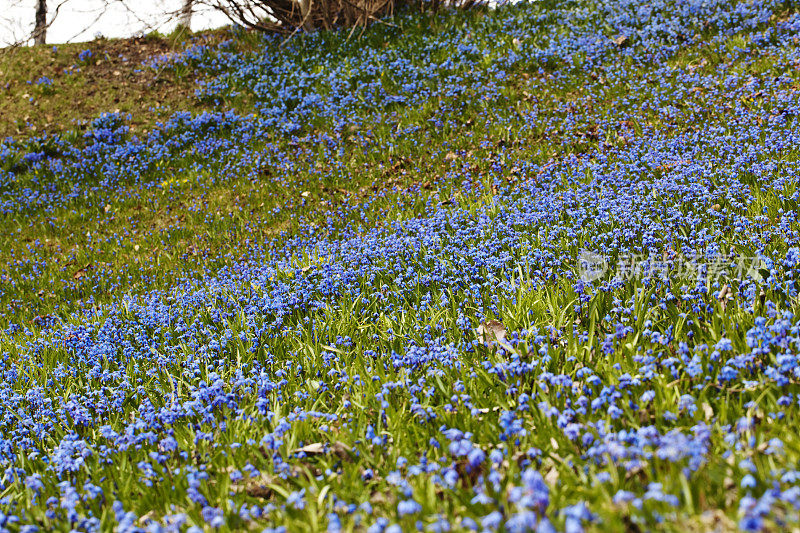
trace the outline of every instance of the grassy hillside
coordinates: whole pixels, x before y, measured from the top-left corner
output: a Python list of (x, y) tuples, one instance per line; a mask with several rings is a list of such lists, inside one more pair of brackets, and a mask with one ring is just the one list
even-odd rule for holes
[(798, 375), (800, 239), (798, 217), (800, 15), (794, 2), (554, 1), (395, 18), (356, 35), (333, 32), (279, 39), (230, 29), (203, 36), (20, 50), (0, 67), (10, 75), (2, 101), (4, 138), (0, 144), (0, 350), (4, 378), (0, 386), (0, 525), (11, 530), (367, 530), (780, 530), (800, 522)]

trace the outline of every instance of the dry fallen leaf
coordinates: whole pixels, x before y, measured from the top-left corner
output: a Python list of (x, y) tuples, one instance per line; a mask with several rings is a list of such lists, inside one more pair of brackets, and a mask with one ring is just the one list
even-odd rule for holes
[(258, 477), (254, 478), (245, 478), (233, 484), (230, 488), (235, 492), (244, 492), (250, 496), (258, 498), (271, 498), (274, 493), (270, 486), (274, 481), (272, 477), (266, 474), (262, 474)]
[(505, 341), (506, 330), (504, 326), (500, 321), (492, 319), (484, 322), (477, 327), (476, 332), (480, 341), (490, 343), (496, 340), (499, 342)]
[(733, 298), (729, 285), (725, 284), (719, 292), (718, 299), (721, 304), (722, 310), (725, 311), (727, 302)]
[(339, 441), (335, 441), (327, 449), (323, 443), (319, 442), (313, 443), (294, 450), (293, 453), (297, 453), (302, 452), (309, 456), (316, 455), (322, 455), (328, 453), (332, 454), (343, 460), (351, 460), (351, 448), (345, 444)]
[(390, 501), (388, 496), (384, 492), (376, 491), (372, 491), (370, 498), (370, 502), (375, 505), (380, 505), (388, 503)]
[(519, 355), (512, 345), (506, 341), (506, 328), (500, 321), (492, 319), (482, 323), (475, 330), (479, 341), (483, 343), (491, 345), (496, 342), (496, 343), (507, 351), (514, 354)]
[(302, 452), (308, 455), (319, 455), (325, 453), (325, 448), (323, 444), (319, 442), (313, 443), (294, 450), (294, 453)]

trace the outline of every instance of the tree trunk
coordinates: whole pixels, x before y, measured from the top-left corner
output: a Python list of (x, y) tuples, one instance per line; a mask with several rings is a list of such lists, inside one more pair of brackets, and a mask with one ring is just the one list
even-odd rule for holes
[(46, 40), (47, 24), (47, 9), (46, 0), (37, 0), (36, 7), (34, 31), (32, 35), (35, 44), (45, 44)]
[(193, 3), (194, 0), (184, 0), (180, 15), (179, 24), (189, 30), (191, 30), (191, 23)]
[(309, 31), (313, 30), (314, 26), (314, 22), (310, 15), (312, 7), (312, 0), (300, 0), (300, 4), (302, 20), (302, 26), (305, 31)]

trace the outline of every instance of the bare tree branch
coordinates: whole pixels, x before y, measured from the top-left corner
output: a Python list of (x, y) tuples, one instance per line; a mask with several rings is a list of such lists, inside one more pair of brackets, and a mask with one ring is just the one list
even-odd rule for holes
[(191, 27), (191, 21), (193, 6), (193, 0), (184, 0), (180, 15), (179, 24), (185, 28), (190, 29)]
[(256, 30), (287, 33), (290, 38), (300, 31), (311, 31), (319, 28), (328, 29), (338, 26), (361, 28), (384, 17), (393, 15), (396, 7), (403, 5), (412, 5), (422, 10), (428, 5), (435, 10), (442, 6), (461, 7), (466, 8), (486, 0), (195, 0), (195, 2), (204, 4), (220, 11), (236, 24)]

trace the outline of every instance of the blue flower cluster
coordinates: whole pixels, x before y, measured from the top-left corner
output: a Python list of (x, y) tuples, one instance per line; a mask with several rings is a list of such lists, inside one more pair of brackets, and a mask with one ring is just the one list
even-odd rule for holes
[[(189, 47), (183, 54), (152, 60), (160, 69), (183, 64), (204, 74), (197, 97), (219, 102), (245, 94), (255, 102), (252, 112), (178, 113), (144, 136), (133, 135), (121, 114), (102, 115), (78, 138), (49, 136), (0, 142), (0, 206), (6, 217), (71, 208), (78, 197), (97, 208), (148, 189), (178, 187), (170, 174), (201, 174), (209, 186), (236, 173), (279, 189), (300, 171), (346, 180), (345, 163), (364, 153), (400, 153), (405, 143), (426, 144), (447, 134), (454, 146), (430, 146), (430, 159), (446, 160), (452, 190), (432, 193), (421, 184), (402, 192), (390, 209), (372, 210), (370, 198), (346, 200), (324, 228), (300, 222), (300, 232), (254, 245), (231, 266), (140, 294), (122, 295), (94, 312), (9, 327), (0, 339), (0, 527), (10, 530), (177, 531), (229, 528), (395, 531), (651, 529), (673, 524), (779, 530), (800, 523), (800, 451), (795, 434), (800, 420), (800, 227), (798, 223), (800, 12), (780, 1), (625, 1), (594, 2), (592, 9), (536, 3), (503, 6), (415, 42), (402, 41), (401, 25), (381, 30), (396, 46), (327, 33), (302, 36), (279, 50), (269, 36), (247, 50), (229, 42)], [(669, 271), (645, 278), (581, 279), (577, 265), (584, 249), (602, 254), (612, 263), (630, 254), (664, 262), (690, 257), (703, 264), (718, 264), (719, 257), (748, 257), (756, 267), (741, 275), (704, 269), (689, 277)], [(10, 272), (20, 283), (36, 281), (36, 250)], [(532, 158), (530, 146), (555, 146), (548, 163)], [(405, 122), (410, 116), (425, 116), (424, 124)]]

